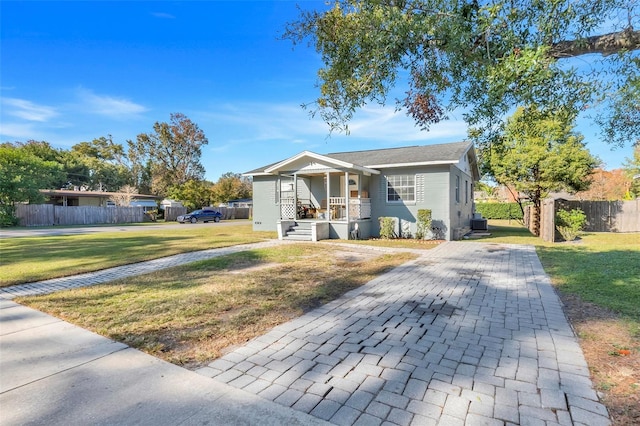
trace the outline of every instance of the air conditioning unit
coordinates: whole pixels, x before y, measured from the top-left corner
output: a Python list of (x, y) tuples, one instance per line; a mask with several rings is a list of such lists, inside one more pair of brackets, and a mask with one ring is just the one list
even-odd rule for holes
[(488, 230), (487, 219), (477, 219), (475, 218), (471, 220), (471, 229), (475, 231), (486, 231)]

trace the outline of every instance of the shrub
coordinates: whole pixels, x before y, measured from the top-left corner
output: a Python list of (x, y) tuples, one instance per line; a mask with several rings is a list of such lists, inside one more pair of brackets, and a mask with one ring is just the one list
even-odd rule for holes
[(380, 237), (384, 239), (390, 239), (398, 237), (395, 232), (395, 219), (392, 217), (380, 217), (378, 218), (380, 225)]
[(580, 208), (567, 211), (569, 210), (559, 210), (556, 214), (555, 218), (556, 222), (556, 229), (558, 230), (565, 241), (572, 241), (576, 239), (586, 224), (586, 215)]
[(523, 220), (523, 214), (518, 203), (477, 203), (475, 207), (476, 212), (481, 213), (483, 218), (490, 219), (501, 219), (508, 220), (510, 219)]
[(429, 209), (419, 209), (417, 216), (417, 224), (416, 239), (422, 239), (426, 238), (428, 234), (431, 230), (432, 218), (432, 211)]
[(0, 204), (0, 227), (10, 227), (19, 225), (19, 220), (15, 214), (15, 206), (12, 204)]

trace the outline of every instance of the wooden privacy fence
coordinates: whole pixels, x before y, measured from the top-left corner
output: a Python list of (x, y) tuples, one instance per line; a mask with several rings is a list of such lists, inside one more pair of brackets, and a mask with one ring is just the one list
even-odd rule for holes
[[(578, 208), (585, 213), (587, 220), (585, 231), (592, 232), (640, 232), (640, 199), (628, 201), (572, 201), (560, 199), (556, 200), (548, 199), (542, 203), (540, 219), (540, 235), (543, 240), (552, 242), (562, 240), (555, 228), (555, 214), (559, 209), (570, 210)], [(525, 221), (531, 230), (532, 206), (527, 206), (528, 211), (525, 217)]]
[(145, 221), (145, 215), (142, 207), (107, 207), (85, 206), (57, 206), (49, 204), (36, 204), (32, 205), (18, 205), (16, 208), (16, 215), (20, 221), (20, 226), (38, 226), (71, 225), (114, 224), (123, 223), (135, 223)]
[(165, 207), (164, 210), (164, 218), (166, 222), (171, 221), (176, 221), (179, 215), (183, 215), (187, 213), (187, 209), (184, 207)]

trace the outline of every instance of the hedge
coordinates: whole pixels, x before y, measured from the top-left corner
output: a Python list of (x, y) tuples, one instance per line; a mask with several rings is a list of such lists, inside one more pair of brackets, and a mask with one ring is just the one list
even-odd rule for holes
[(523, 219), (523, 214), (518, 203), (476, 203), (475, 208), (476, 212), (481, 213), (483, 218), (492, 219)]

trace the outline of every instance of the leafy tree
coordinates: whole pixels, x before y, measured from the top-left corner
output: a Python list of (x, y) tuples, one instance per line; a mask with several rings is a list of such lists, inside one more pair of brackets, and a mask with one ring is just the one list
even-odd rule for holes
[(636, 198), (640, 197), (640, 143), (635, 145), (633, 153), (633, 158), (626, 158), (623, 168), (627, 177), (631, 180), (628, 190), (630, 196)]
[(492, 147), (491, 155), (488, 159), (495, 179), (499, 183), (523, 193), (533, 204), (533, 230), (535, 235), (539, 235), (541, 201), (551, 192), (562, 190), (577, 191), (586, 189), (589, 184), (588, 177), (598, 162), (585, 147), (582, 136), (573, 132), (570, 126), (566, 125), (563, 120), (553, 119), (533, 109), (519, 108), (508, 121), (500, 143)]
[(14, 144), (6, 143), (4, 146), (16, 148), (27, 154), (32, 155), (46, 162), (53, 162), (61, 165), (64, 175), (57, 175), (59, 179), (55, 182), (51, 182), (50, 188), (60, 188), (67, 187), (75, 176), (84, 175), (83, 166), (72, 160), (68, 151), (53, 148), (47, 141), (40, 141), (30, 140), (26, 142), (15, 142)]
[(169, 189), (167, 196), (172, 199), (181, 201), (186, 208), (190, 210), (212, 205), (213, 203), (211, 190), (213, 185), (210, 181), (189, 180), (181, 185), (173, 186)]
[(9, 226), (18, 224), (15, 215), (15, 204), (26, 202), (41, 202), (44, 198), (38, 190), (50, 188), (53, 183), (63, 179), (64, 175), (59, 164), (53, 161), (47, 161), (43, 160), (27, 150), (21, 149), (10, 144), (3, 144), (0, 148), (0, 226)]
[[(581, 111), (593, 108), (593, 118), (603, 126), (603, 135), (608, 141), (620, 144), (636, 140), (640, 130), (640, 76), (640, 35), (636, 0), (627, 1), (605, 0), (549, 1), (514, 0), (507, 2), (492, 0), (334, 0), (328, 9), (321, 11), (302, 11), (298, 19), (288, 24), (284, 36), (297, 44), (308, 40), (320, 54), (324, 65), (318, 72), (320, 93), (312, 109), (327, 122), (332, 130), (348, 130), (348, 123), (356, 110), (369, 102), (385, 103), (392, 87), (406, 84), (406, 96), (396, 101), (399, 108), (404, 107), (422, 129), (445, 118), (455, 108), (462, 107), (466, 110), (465, 119), (475, 130), (472, 135), (482, 144), (494, 143), (501, 130), (502, 120), (514, 107), (526, 105), (551, 112), (566, 109), (569, 121)], [(603, 21), (615, 32), (602, 34)], [(581, 56), (580, 63), (571, 60)]]
[(217, 204), (220, 203), (226, 203), (231, 200), (237, 199), (250, 198), (252, 197), (252, 184), (250, 179), (242, 176), (241, 174), (231, 172), (227, 172), (220, 177), (211, 190), (213, 202)]
[(123, 186), (132, 181), (131, 173), (126, 164), (126, 158), (123, 146), (113, 142), (111, 135), (107, 137), (102, 137), (95, 139), (91, 142), (82, 142), (73, 146), (71, 149), (70, 154), (76, 161), (84, 166), (85, 173), (83, 185), (91, 190), (104, 191), (117, 191)]
[(209, 143), (203, 131), (193, 122), (182, 113), (172, 113), (170, 117), (170, 123), (156, 122), (153, 126), (153, 133), (147, 134), (143, 133), (138, 135), (135, 143), (131, 141), (128, 142), (129, 158), (135, 162), (131, 167), (136, 170), (139, 177), (144, 177), (145, 170), (150, 174), (151, 192), (161, 195), (166, 195), (170, 186), (176, 185), (180, 186), (190, 180), (201, 180), (206, 172), (200, 161), (202, 146)]
[(575, 193), (579, 198), (589, 200), (604, 201), (608, 200), (611, 201), (624, 199), (628, 196), (627, 192), (630, 184), (630, 179), (625, 174), (623, 169), (616, 169), (609, 171), (601, 169), (595, 169), (590, 178), (590, 186), (588, 190)]
[(129, 206), (135, 195), (138, 194), (138, 190), (134, 187), (127, 185), (123, 186), (125, 187), (120, 188), (119, 192), (112, 194), (109, 198), (110, 201), (114, 202), (116, 206), (120, 206), (125, 207)]

